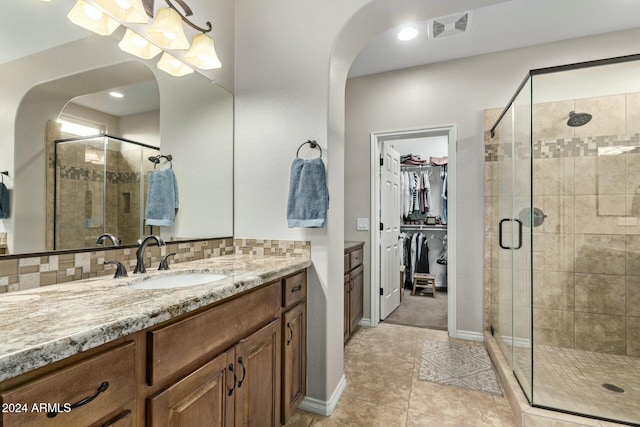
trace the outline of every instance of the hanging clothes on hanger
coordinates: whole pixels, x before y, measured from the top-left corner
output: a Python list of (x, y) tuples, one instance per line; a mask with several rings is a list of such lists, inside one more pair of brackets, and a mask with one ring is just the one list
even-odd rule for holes
[(422, 238), (421, 241), (420, 251), (416, 267), (415, 272), (420, 273), (430, 273), (429, 262), (429, 247), (427, 243), (427, 238), (421, 232), (420, 234)]
[(441, 175), (443, 180), (443, 185), (441, 197), (442, 199), (442, 224), (447, 224), (447, 216), (448, 212), (447, 201), (447, 190), (448, 174), (446, 168), (446, 164), (442, 169)]
[(443, 248), (441, 253), (436, 262), (439, 264), (443, 265), (447, 265), (447, 263), (448, 253), (446, 235), (445, 238), (442, 242), (443, 242)]

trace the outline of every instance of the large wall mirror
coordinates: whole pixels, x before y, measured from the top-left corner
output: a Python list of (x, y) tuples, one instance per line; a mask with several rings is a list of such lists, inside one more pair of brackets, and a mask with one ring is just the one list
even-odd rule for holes
[[(158, 234), (168, 241), (233, 236), (233, 95), (198, 72), (177, 78), (157, 69), (155, 60), (142, 60), (121, 51), (117, 45), (125, 31), (122, 27), (110, 36), (99, 36), (72, 24), (65, 16), (76, 2), (70, 0), (40, 1), (8, 0), (0, 20), (0, 170), (10, 172), (4, 179), (10, 195), (10, 215), (0, 221), (0, 233), (6, 233), (8, 254), (21, 254), (54, 250), (96, 247), (95, 239), (105, 231), (120, 237), (125, 244), (134, 243), (138, 234)], [(179, 207), (173, 224), (150, 228), (140, 221), (139, 212), (143, 216), (148, 178), (154, 166), (159, 169), (172, 167), (178, 185)], [(159, 154), (173, 157), (170, 165), (164, 158), (157, 166), (147, 158)], [(103, 138), (85, 138), (87, 129), (110, 135)], [(121, 93), (124, 97), (114, 98), (109, 92)], [(64, 179), (66, 188), (59, 186)]]

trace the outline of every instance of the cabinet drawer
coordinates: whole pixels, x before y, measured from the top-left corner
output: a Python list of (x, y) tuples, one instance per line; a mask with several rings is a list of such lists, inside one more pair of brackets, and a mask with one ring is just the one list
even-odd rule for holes
[[(10, 412), (2, 413), (2, 427), (48, 426), (86, 426), (95, 422), (135, 399), (135, 343), (129, 342), (119, 347), (94, 356), (2, 394), (2, 402), (6, 405), (27, 405), (27, 412)], [(49, 417), (47, 411), (54, 410), (57, 403), (60, 410)], [(86, 403), (70, 409), (68, 404), (74, 405), (83, 401)], [(50, 408), (39, 407), (43, 404), (49, 404)], [(34, 411), (34, 403), (38, 409)]]
[(344, 255), (344, 272), (347, 273), (350, 269), (350, 255), (349, 253)]
[(362, 264), (363, 256), (363, 249), (357, 249), (359, 250), (352, 251), (350, 254), (350, 268), (352, 269)]
[(148, 333), (148, 359), (147, 380), (149, 385), (153, 385), (208, 354), (217, 353), (229, 347), (258, 326), (278, 317), (280, 308), (281, 287), (278, 281), (238, 298), (224, 303), (211, 309)]
[(306, 270), (299, 273), (284, 279), (283, 294), (283, 307), (287, 307), (293, 304), (303, 300), (306, 298)]

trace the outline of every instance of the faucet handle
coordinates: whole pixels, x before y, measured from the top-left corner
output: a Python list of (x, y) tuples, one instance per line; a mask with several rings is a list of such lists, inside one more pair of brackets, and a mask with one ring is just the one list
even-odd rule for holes
[(170, 253), (162, 257), (162, 258), (158, 268), (159, 271), (164, 270), (168, 270), (170, 269), (168, 263), (168, 258), (177, 254), (175, 253)]
[(125, 265), (118, 261), (104, 261), (104, 264), (107, 265), (113, 264), (116, 265), (116, 271), (114, 275), (115, 279), (123, 277), (128, 277), (128, 275)]

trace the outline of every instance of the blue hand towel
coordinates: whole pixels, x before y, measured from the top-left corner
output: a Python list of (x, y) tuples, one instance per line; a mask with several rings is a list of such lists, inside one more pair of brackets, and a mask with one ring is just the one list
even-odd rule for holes
[(320, 228), (324, 227), (326, 217), (326, 213), (329, 205), (329, 196), (326, 181), (325, 166), (321, 158), (307, 160), (296, 158), (292, 164), (290, 178), (290, 183), (287, 212), (288, 227)]
[(146, 225), (151, 226), (171, 226), (174, 224), (176, 209), (179, 207), (177, 183), (175, 175), (172, 169), (165, 169), (163, 170), (154, 170), (150, 175), (148, 188), (146, 209), (145, 213)]
[(4, 183), (0, 183), (0, 219), (5, 219), (9, 217), (9, 191)]

